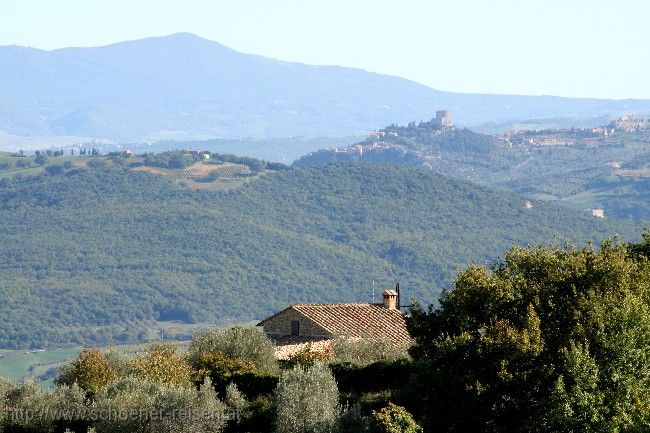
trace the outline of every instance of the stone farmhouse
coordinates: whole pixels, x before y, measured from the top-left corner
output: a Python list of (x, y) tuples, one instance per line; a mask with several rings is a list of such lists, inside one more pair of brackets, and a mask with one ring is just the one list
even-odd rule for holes
[(327, 350), (334, 338), (341, 337), (354, 339), (375, 338), (384, 340), (396, 345), (410, 345), (411, 338), (406, 328), (404, 313), (399, 308), (398, 292), (394, 290), (384, 290), (382, 304), (365, 303), (319, 304), (295, 304), (260, 322), (257, 326), (261, 326), (268, 337), (274, 341), (277, 347), (276, 356), (280, 359), (286, 359), (308, 346), (317, 351)]

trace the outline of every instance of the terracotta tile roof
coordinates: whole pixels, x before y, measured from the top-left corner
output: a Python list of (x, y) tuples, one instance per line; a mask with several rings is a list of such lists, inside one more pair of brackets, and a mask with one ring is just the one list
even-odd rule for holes
[(408, 344), (412, 341), (406, 329), (405, 316), (400, 310), (384, 308), (383, 304), (297, 304), (290, 307), (301, 313), (329, 332), (334, 336), (343, 336), (351, 338), (386, 338), (396, 344)]

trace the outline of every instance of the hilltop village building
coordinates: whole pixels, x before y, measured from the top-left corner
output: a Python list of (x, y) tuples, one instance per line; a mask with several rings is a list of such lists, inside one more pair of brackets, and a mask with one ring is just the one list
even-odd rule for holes
[(604, 126), (589, 128), (580, 128), (542, 129), (544, 130), (531, 129), (515, 130), (507, 131), (502, 135), (497, 135), (497, 138), (501, 138), (511, 144), (521, 144), (535, 146), (571, 146), (580, 144), (589, 147), (595, 147), (603, 144), (607, 144), (611, 137), (621, 132), (626, 133), (644, 132), (650, 130), (650, 120), (644, 120), (643, 118), (631, 115), (624, 115)]
[(611, 122), (608, 126), (609, 128), (614, 129), (621, 130), (627, 132), (632, 132), (636, 130), (643, 129), (650, 127), (650, 122), (646, 122), (644, 119), (631, 115), (624, 115), (616, 120)]
[(333, 339), (339, 337), (355, 339), (370, 338), (382, 339), (397, 346), (410, 345), (411, 338), (406, 328), (405, 315), (399, 308), (398, 293), (394, 290), (384, 290), (382, 304), (366, 303), (319, 304), (295, 304), (260, 322), (257, 326), (261, 326), (265, 334), (277, 345), (276, 356), (280, 359), (286, 359), (309, 346), (313, 351), (324, 351), (330, 347)]
[(452, 116), (450, 112), (446, 110), (440, 110), (436, 112), (436, 117), (432, 121), (435, 127), (439, 129), (454, 129), (454, 124)]

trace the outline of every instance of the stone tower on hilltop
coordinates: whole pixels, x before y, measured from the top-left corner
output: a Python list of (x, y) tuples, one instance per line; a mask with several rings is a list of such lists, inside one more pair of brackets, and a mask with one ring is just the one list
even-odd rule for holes
[(454, 124), (452, 116), (450, 112), (446, 110), (440, 110), (436, 112), (436, 117), (432, 121), (436, 128), (443, 129), (450, 129), (454, 128)]

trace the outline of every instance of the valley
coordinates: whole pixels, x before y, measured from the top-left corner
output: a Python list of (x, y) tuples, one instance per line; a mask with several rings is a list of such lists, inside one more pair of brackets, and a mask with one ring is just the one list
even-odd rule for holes
[(421, 168), (362, 162), (300, 168), (229, 155), (211, 154), (210, 159), (216, 168), (247, 166), (233, 178), (200, 179), (209, 187), (196, 189), (180, 174), (188, 167), (207, 164), (199, 151), (141, 155), (77, 156), (75, 160), (56, 163), (58, 157), (50, 157), (38, 175), (0, 179), (0, 216), (4, 223), (0, 236), (0, 348), (37, 348), (84, 344), (105, 345), (148, 341), (153, 323), (163, 321), (222, 324), (255, 320), (291, 302), (370, 301), (378, 295), (371, 290), (400, 280), (407, 296), (434, 303), (443, 288), (449, 287), (457, 267), (469, 263), (495, 263), (508, 246), (570, 241), (580, 244), (618, 234), (625, 240), (639, 239), (643, 227), (636, 222), (597, 218), (536, 199), (528, 209), (525, 197), (478, 186)]

